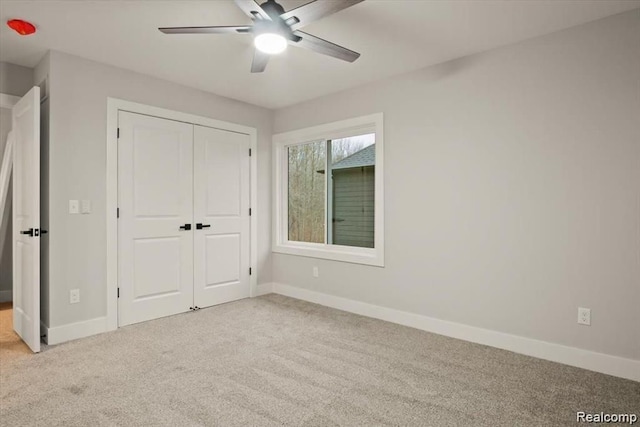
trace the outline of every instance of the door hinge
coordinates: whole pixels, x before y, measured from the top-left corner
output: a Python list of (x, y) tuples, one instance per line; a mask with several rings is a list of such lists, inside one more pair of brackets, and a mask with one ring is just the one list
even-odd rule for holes
[(120, 291), (118, 286), (117, 291), (117, 298), (121, 297), (120, 296)]
[(249, 274), (252, 275), (252, 268), (249, 268)]
[(120, 128), (117, 128), (117, 138), (121, 137), (120, 136)]
[(253, 215), (252, 214), (252, 210), (253, 209), (249, 208), (249, 216)]
[(119, 218), (119, 208), (117, 208), (117, 218)]
[(249, 149), (249, 156), (252, 156), (252, 149)]

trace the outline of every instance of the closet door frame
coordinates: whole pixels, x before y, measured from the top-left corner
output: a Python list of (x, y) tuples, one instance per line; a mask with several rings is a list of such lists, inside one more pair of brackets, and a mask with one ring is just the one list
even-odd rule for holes
[(107, 263), (106, 304), (107, 308), (106, 319), (106, 331), (118, 329), (118, 225), (117, 221), (118, 197), (118, 115), (120, 111), (140, 114), (235, 132), (249, 136), (251, 153), (250, 164), (250, 205), (252, 209), (252, 214), (250, 220), (250, 297), (257, 297), (257, 277), (258, 273), (257, 260), (257, 176), (257, 129), (211, 118), (180, 112), (114, 98), (107, 98), (106, 171), (106, 227)]

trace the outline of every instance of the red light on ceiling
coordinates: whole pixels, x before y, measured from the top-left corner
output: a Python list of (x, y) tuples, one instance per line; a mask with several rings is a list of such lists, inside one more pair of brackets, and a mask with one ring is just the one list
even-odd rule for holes
[(36, 29), (34, 25), (26, 21), (17, 19), (10, 20), (6, 22), (8, 26), (19, 34), (24, 36), (32, 34), (36, 32)]

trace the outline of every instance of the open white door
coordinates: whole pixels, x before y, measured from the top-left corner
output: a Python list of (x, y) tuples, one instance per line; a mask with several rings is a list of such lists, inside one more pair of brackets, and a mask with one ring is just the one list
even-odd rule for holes
[(34, 87), (12, 108), (13, 158), (13, 325), (16, 332), (34, 352), (40, 352), (40, 182), (40, 87)]

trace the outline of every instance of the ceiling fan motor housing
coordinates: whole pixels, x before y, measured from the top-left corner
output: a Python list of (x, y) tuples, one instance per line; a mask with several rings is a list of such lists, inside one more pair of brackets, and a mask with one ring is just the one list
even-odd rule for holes
[(261, 5), (262, 9), (268, 14), (271, 19), (271, 21), (264, 19), (255, 19), (252, 31), (255, 35), (270, 33), (280, 34), (288, 40), (292, 39), (293, 34), (290, 28), (280, 16), (284, 11), (283, 7), (273, 0), (269, 0)]
[(279, 4), (274, 0), (268, 0), (259, 6), (274, 20), (280, 19), (281, 21), (280, 15), (285, 14), (285, 9)]
[(289, 27), (281, 20), (279, 22), (277, 21), (257, 20), (251, 30), (254, 35), (258, 35), (268, 33), (279, 34), (289, 40), (293, 38), (293, 34)]

